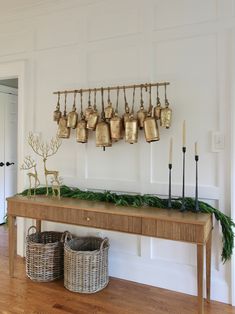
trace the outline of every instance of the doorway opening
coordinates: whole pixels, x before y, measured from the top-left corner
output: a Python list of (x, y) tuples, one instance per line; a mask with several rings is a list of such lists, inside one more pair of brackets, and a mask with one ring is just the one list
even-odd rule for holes
[(0, 183), (1, 187), (0, 194), (0, 224), (4, 224), (6, 220), (6, 198), (13, 195), (17, 193), (17, 169), (18, 165), (17, 160), (18, 134), (17, 129), (18, 131), (18, 78), (13, 78), (7, 79), (0, 80), (0, 148)]

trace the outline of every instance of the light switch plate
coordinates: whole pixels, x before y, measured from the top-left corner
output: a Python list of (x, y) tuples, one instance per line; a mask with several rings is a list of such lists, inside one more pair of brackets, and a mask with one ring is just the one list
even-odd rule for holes
[(211, 144), (212, 142), (211, 148), (212, 152), (219, 152), (223, 150), (224, 150), (225, 144), (224, 134), (218, 131), (213, 131), (211, 134)]

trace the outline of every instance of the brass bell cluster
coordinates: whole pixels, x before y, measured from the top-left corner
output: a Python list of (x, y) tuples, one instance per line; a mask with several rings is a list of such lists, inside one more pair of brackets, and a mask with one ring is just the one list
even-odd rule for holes
[[(165, 128), (170, 128), (172, 119), (172, 110), (169, 106), (166, 89), (169, 83), (148, 83), (150, 84), (133, 85), (120, 87), (120, 86), (115, 87), (99, 88), (58, 92), (54, 93), (58, 95), (57, 105), (52, 119), (58, 123), (58, 138), (70, 138), (71, 129), (75, 129), (77, 142), (85, 144), (88, 140), (88, 131), (95, 131), (96, 143), (96, 147), (110, 147), (114, 143), (124, 138), (126, 142), (133, 144), (138, 142), (138, 132), (143, 129), (146, 141), (150, 143), (160, 139), (159, 129), (159, 125)], [(165, 91), (165, 106), (162, 108), (159, 95), (159, 87), (164, 85)], [(119, 98), (120, 90), (123, 90), (124, 102), (124, 114), (119, 113)], [(67, 113), (67, 95), (73, 92), (73, 103), (71, 111)], [(140, 88), (140, 108), (135, 112), (136, 88)], [(133, 88), (131, 108), (127, 101), (126, 88)], [(152, 103), (152, 89), (155, 85), (157, 89), (156, 107)], [(114, 108), (111, 101), (110, 90), (116, 90), (116, 103)], [(99, 113), (97, 107), (97, 92), (101, 92), (101, 112)], [(148, 92), (148, 108), (144, 107), (143, 91)], [(88, 99), (86, 109), (83, 108), (83, 94), (88, 91)], [(80, 94), (80, 112), (78, 115), (76, 103), (77, 94)], [(64, 109), (62, 114), (60, 102), (61, 94), (64, 94)], [(107, 91), (107, 103), (105, 107), (104, 92)], [(90, 98), (93, 97), (93, 105)]]

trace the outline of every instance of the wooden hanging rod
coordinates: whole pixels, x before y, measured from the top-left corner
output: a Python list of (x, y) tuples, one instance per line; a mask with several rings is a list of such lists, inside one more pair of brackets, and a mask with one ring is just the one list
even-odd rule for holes
[(53, 94), (58, 94), (81, 93), (82, 90), (82, 93), (87, 92), (99, 91), (104, 90), (102, 91), (109, 90), (117, 90), (118, 88), (121, 89), (126, 88), (124, 89), (136, 88), (140, 88), (142, 87), (147, 89), (148, 87), (159, 86), (165, 86), (171, 84), (168, 82), (163, 82), (159, 83), (147, 83), (141, 84), (117, 86), (107, 87), (103, 87), (84, 89), (69, 90), (59, 91), (53, 92)]

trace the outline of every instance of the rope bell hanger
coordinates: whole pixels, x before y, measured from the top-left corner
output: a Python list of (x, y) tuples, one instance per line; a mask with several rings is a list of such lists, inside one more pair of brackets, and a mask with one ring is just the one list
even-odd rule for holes
[(80, 115), (81, 119), (78, 121), (76, 131), (76, 141), (79, 143), (87, 143), (88, 139), (88, 131), (86, 125), (87, 127), (87, 121), (86, 123), (85, 117), (83, 113), (83, 92), (81, 88), (80, 93), (80, 108), (81, 110)]
[[(147, 89), (150, 85), (153, 87), (158, 85), (159, 87), (162, 86), (171, 84), (168, 82), (161, 82), (159, 83), (147, 83), (143, 84), (127, 85), (124, 86), (126, 90), (127, 89), (133, 89), (134, 87), (139, 88), (142, 86), (143, 86)], [(118, 90), (116, 89), (120, 86), (113, 86), (109, 87), (103, 87), (93, 88), (83, 89), (83, 93), (91, 91), (92, 92), (96, 89), (97, 92), (102, 90), (103, 88), (103, 91), (108, 90), (112, 91), (113, 90)], [(65, 92), (70, 93), (74, 93), (74, 90), (68, 90), (66, 91), (57, 91), (53, 93), (55, 94), (59, 94), (57, 93), (64, 94)], [(80, 92), (80, 90), (77, 91)]]

